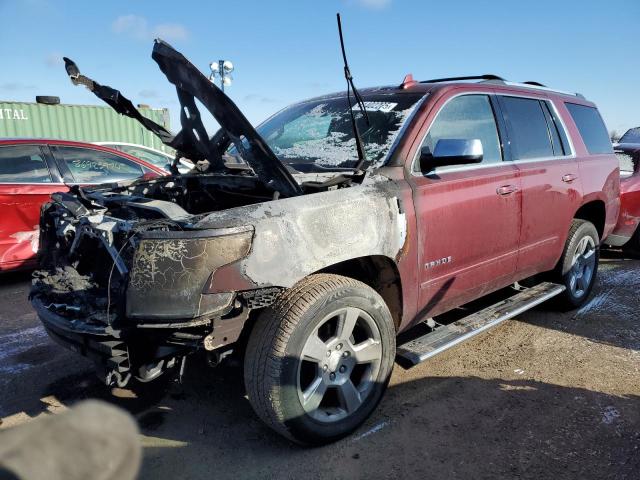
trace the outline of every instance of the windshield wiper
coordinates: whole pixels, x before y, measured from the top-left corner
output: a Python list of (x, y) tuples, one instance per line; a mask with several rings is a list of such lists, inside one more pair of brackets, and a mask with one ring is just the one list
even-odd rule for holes
[(352, 127), (355, 140), (358, 157), (358, 162), (354, 168), (363, 176), (363, 171), (370, 164), (367, 160), (362, 139), (358, 128), (351, 99), (351, 90), (358, 106), (365, 120), (367, 126), (371, 126), (363, 99), (354, 84), (353, 79), (348, 64), (343, 37), (340, 14), (337, 12), (337, 20), (342, 54), (344, 62), (344, 72), (347, 83), (347, 97)]

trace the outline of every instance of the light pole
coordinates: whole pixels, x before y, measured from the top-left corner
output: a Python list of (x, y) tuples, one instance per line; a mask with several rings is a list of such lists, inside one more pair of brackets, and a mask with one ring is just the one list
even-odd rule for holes
[(232, 82), (233, 78), (230, 74), (234, 69), (233, 63), (228, 60), (217, 60), (219, 61), (210, 63), (211, 74), (209, 78), (213, 83), (217, 77), (221, 78), (220, 79), (220, 83), (221, 89), (224, 93), (225, 86), (230, 86)]

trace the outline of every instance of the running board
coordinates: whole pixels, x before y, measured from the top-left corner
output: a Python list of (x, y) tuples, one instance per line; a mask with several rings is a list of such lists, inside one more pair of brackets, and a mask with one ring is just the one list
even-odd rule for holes
[(566, 288), (565, 286), (548, 282), (543, 282), (533, 287), (527, 288), (509, 298), (445, 326), (437, 327), (434, 331), (399, 346), (397, 350), (397, 359), (399, 364), (405, 368), (410, 368), (480, 333), (520, 314), (563, 292)]

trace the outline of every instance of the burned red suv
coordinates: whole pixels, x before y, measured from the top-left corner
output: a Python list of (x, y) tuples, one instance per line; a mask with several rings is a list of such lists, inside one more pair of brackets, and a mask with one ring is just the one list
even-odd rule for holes
[[(66, 67), (74, 83), (85, 85), (120, 112), (139, 119), (168, 145), (198, 164), (192, 172), (110, 188), (90, 188), (54, 195), (41, 218), (42, 267), (34, 281), (31, 300), (50, 336), (95, 361), (107, 384), (125, 385), (131, 378), (150, 381), (198, 350), (207, 352), (215, 363), (231, 353), (243, 361), (247, 395), (257, 414), (276, 431), (302, 444), (327, 443), (350, 433), (372, 413), (386, 388), (396, 358), (406, 366), (417, 363), (554, 296), (561, 308), (575, 308), (586, 302), (596, 277), (601, 242), (615, 225), (619, 206), (619, 166), (597, 108), (583, 97), (529, 84), (514, 84), (493, 76), (413, 81), (408, 75), (402, 84), (323, 96), (290, 106), (254, 129), (231, 100), (170, 45), (157, 40), (152, 56), (177, 91), (183, 110), (181, 130), (176, 136), (140, 116), (123, 94), (85, 77), (69, 59)], [(515, 295), (448, 325), (440, 314), (512, 284)], [(222, 128), (211, 138), (205, 131), (195, 98), (217, 119)], [(396, 347), (396, 335), (426, 321), (431, 332)]]

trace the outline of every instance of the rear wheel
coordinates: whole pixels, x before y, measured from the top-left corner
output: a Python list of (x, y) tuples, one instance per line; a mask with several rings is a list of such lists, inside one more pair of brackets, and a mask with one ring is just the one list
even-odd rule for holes
[(565, 285), (566, 289), (557, 299), (558, 306), (565, 311), (577, 308), (584, 304), (588, 298), (595, 282), (599, 260), (599, 235), (594, 225), (586, 220), (574, 219), (572, 223), (562, 256), (555, 273), (556, 281)]
[(364, 283), (336, 275), (322, 274), (310, 276), (286, 292), (258, 318), (248, 343), (245, 361), (245, 382), (249, 399), (258, 416), (276, 431), (299, 443), (306, 444), (323, 444), (339, 439), (354, 431), (375, 409), (388, 383), (395, 357), (395, 331), (390, 313), (382, 298)]

